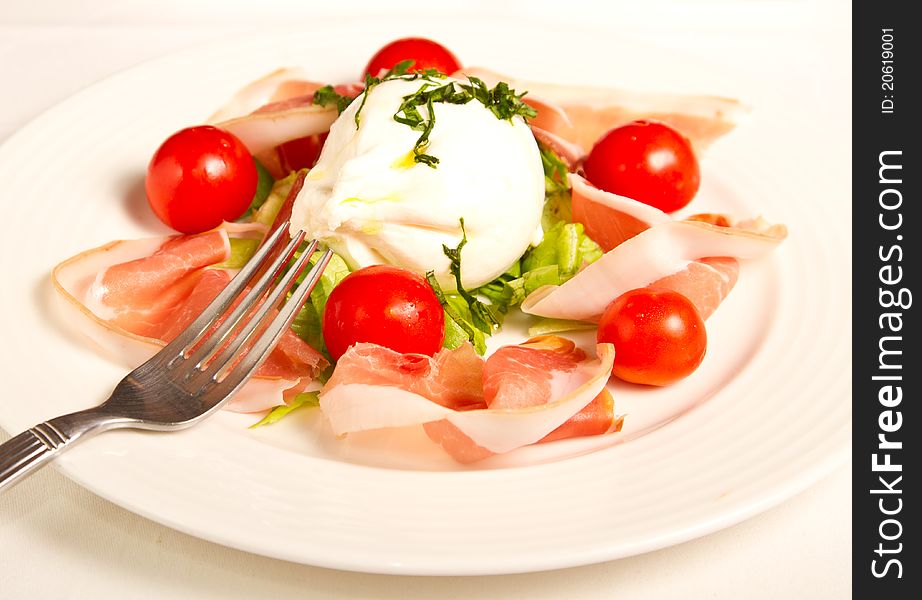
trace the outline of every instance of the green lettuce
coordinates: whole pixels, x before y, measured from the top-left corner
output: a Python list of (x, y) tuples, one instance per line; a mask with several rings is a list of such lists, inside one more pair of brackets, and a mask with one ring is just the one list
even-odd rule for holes
[(287, 404), (274, 407), (259, 421), (250, 426), (251, 429), (266, 425), (274, 424), (298, 408), (307, 407), (319, 407), (319, 394), (316, 392), (304, 392), (297, 395)]
[(227, 260), (213, 266), (216, 268), (233, 269), (241, 269), (252, 258), (259, 246), (261, 240), (250, 238), (239, 238), (229, 237), (231, 253)]
[(300, 172), (294, 171), (286, 177), (275, 182), (266, 198), (253, 213), (253, 220), (264, 225), (269, 226), (273, 224), (291, 189), (295, 180)]
[[(322, 322), (322, 317), (327, 300), (334, 287), (350, 273), (349, 267), (341, 257), (334, 253), (308, 300), (297, 314), (291, 327), (294, 332), (312, 347), (323, 353), (329, 361), (330, 357), (325, 346), (321, 328)], [(322, 255), (322, 251), (318, 248), (309, 260), (311, 266), (315, 265)], [(311, 268), (306, 268), (297, 281), (299, 285)], [(300, 255), (300, 250), (293, 259)]]
[(256, 190), (253, 198), (246, 212), (237, 220), (240, 221), (249, 221), (254, 213), (263, 205), (271, 193), (276, 182), (269, 172), (259, 161), (254, 158), (254, 163), (256, 167), (258, 177)]

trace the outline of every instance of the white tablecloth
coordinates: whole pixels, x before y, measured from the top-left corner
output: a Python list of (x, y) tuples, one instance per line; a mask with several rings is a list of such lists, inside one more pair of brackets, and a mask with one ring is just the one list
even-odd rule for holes
[[(414, 578), (340, 572), (272, 560), (205, 542), (139, 517), (91, 494), (49, 467), (0, 497), (0, 598), (22, 598), (33, 595), (60, 598), (443, 598), (691, 598), (848, 598), (850, 575), (850, 465), (843, 465), (811, 488), (762, 515), (707, 537), (652, 553), (603, 564), (536, 574), (487, 577)], [(1, 141), (40, 112), (104, 76), (169, 51), (256, 28), (266, 30), (281, 22), (315, 23), (349, 14), (394, 14), (408, 7), (388, 9), (370, 0), (352, 0), (345, 6), (281, 0), (255, 2), (162, 0), (148, 4), (118, 0), (73, 3), (62, 0), (3, 0), (0, 16)], [(696, 51), (724, 61), (775, 61), (792, 85), (814, 81), (812, 74), (822, 68), (828, 89), (800, 91), (825, 94), (842, 128), (849, 128), (848, 74), (850, 17), (848, 5), (817, 2), (654, 2), (641, 6), (533, 0), (529, 2), (468, 2), (462, 10), (485, 15), (517, 15), (576, 24), (585, 19), (612, 23), (678, 48), (693, 43)], [(414, 4), (429, 15), (447, 14), (453, 9), (432, 3)], [(845, 177), (851, 167), (843, 163), (840, 176)]]

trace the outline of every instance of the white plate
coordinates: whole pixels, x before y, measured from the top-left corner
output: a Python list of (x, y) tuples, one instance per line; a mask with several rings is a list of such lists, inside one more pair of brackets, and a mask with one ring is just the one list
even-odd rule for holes
[[(718, 73), (638, 40), (604, 39), (605, 53), (593, 52), (601, 39), (581, 31), (559, 32), (553, 46), (502, 25), (470, 23), (438, 36), (471, 63), (532, 78), (598, 81), (609, 56), (641, 56), (644, 61), (624, 61), (616, 85), (744, 95), (757, 106), (753, 121), (715, 146), (704, 163), (704, 187), (695, 209), (762, 215), (789, 224), (792, 236), (765, 262), (744, 265), (739, 285), (709, 322), (709, 355), (696, 375), (666, 391), (615, 387), (618, 411), (628, 413), (624, 435), (604, 441), (576, 441), (517, 453), (474, 468), (460, 468), (432, 451), (420, 437), (377, 436), (388, 449), (376, 451), (362, 438), (345, 443), (332, 438), (317, 415), (303, 411), (270, 428), (247, 430), (251, 417), (223, 413), (190, 431), (167, 435), (117, 431), (89, 440), (56, 461), (65, 474), (100, 495), (149, 518), (206, 539), (269, 556), (339, 569), (408, 574), (477, 574), (522, 572), (586, 564), (640, 553), (703, 535), (764, 510), (815, 481), (845, 457), (850, 433), (848, 322), (848, 217), (828, 199), (799, 197), (796, 171), (778, 179), (792, 121), (767, 122), (744, 73)], [(126, 370), (101, 356), (57, 319), (48, 276), (56, 262), (109, 240), (165, 233), (146, 208), (141, 179), (152, 149), (171, 131), (201, 121), (240, 85), (278, 66), (302, 64), (314, 68), (318, 79), (341, 80), (355, 75), (373, 50), (396, 34), (372, 23), (250, 38), (199, 48), (139, 66), (79, 93), (33, 122), (0, 148), (6, 230), (0, 238), (0, 270), (6, 277), (0, 326), (9, 342), (0, 349), (0, 373), (6, 385), (0, 423), (10, 433), (101, 400)], [(578, 63), (561, 59), (558, 47), (583, 57)]]

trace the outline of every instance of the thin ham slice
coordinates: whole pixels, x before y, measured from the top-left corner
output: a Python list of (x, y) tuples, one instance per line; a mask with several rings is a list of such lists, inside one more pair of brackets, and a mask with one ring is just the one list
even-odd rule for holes
[(484, 68), (470, 67), (457, 72), (455, 77), (476, 76), (492, 87), (499, 81), (505, 81), (518, 92), (528, 92), (524, 99), (538, 110), (538, 116), (532, 121), (534, 125), (583, 148), (590, 149), (600, 137), (610, 129), (640, 118), (654, 119), (666, 122), (690, 138), (697, 149), (701, 150), (732, 129), (740, 115), (747, 109), (735, 100), (710, 96), (634, 92), (602, 87), (562, 85), (529, 81), (499, 74)]
[(722, 227), (699, 221), (668, 221), (656, 225), (622, 243), (585, 268), (562, 286), (543, 286), (528, 296), (520, 306), (524, 312), (546, 317), (597, 322), (607, 304), (625, 292), (657, 283), (666, 285), (682, 280), (685, 295), (696, 304), (712, 312), (711, 306), (715, 287), (728, 290), (735, 278), (732, 263), (725, 261), (711, 261), (706, 281), (693, 276), (702, 269), (695, 264), (704, 258), (725, 257), (736, 259), (756, 259), (766, 256), (787, 236), (784, 225), (769, 225), (763, 221), (738, 222), (735, 227)]
[[(222, 247), (227, 245), (226, 229), (243, 236), (259, 235), (266, 227), (226, 224), (219, 230), (201, 235), (202, 239), (158, 238), (115, 242), (84, 252), (61, 263), (53, 271), (52, 278), (66, 321), (128, 367), (134, 368), (152, 356), (169, 340), (174, 338), (227, 284), (231, 275), (228, 271), (205, 267), (226, 259), (227, 251), (209, 253), (206, 249), (218, 247), (212, 240), (220, 238)], [(232, 400), (227, 408), (245, 412), (263, 410), (282, 404), (292, 394), (305, 390), (314, 378), (327, 364), (323, 356), (288, 330), (277, 347), (257, 373)]]
[[(289, 329), (284, 332), (277, 345), (256, 372), (256, 375), (293, 381), (292, 385), (309, 375), (313, 375), (326, 366), (327, 362), (321, 354)], [(152, 336), (165, 343), (170, 342), (190, 324), (214, 299), (230, 282), (231, 277), (227, 270), (220, 269), (204, 269), (190, 295), (182, 302), (173, 307), (171, 316), (157, 335)]]
[(586, 234), (596, 242), (604, 251), (608, 251), (654, 225), (670, 221), (671, 217), (666, 213), (654, 207), (630, 198), (607, 192), (595, 187), (580, 175), (571, 172), (568, 177), (572, 193), (572, 201), (573, 221), (583, 224)]
[[(313, 104), (314, 93), (326, 84), (307, 79), (302, 70), (294, 69), (279, 69), (249, 84), (237, 92), (228, 103), (209, 118), (209, 122), (232, 133), (242, 140), (249, 150), (277, 177), (284, 176), (285, 159), (277, 154), (276, 148), (285, 144), (326, 133), (338, 114), (335, 106), (322, 107)], [(359, 82), (335, 85), (334, 90), (339, 94), (353, 98), (362, 92), (363, 87)]]
[[(670, 215), (644, 203), (596, 188), (580, 175), (571, 173), (569, 177), (572, 193), (572, 208), (574, 221), (582, 223), (587, 234), (607, 252), (652, 227), (673, 220)], [(738, 261), (731, 257), (703, 257), (689, 263), (684, 269), (651, 282), (650, 286), (670, 289), (686, 296), (694, 303), (704, 320), (712, 314), (734, 286), (738, 278), (740, 266)], [(725, 215), (715, 214), (700, 214), (691, 216), (686, 220), (705, 223), (721, 227), (730, 227), (729, 219)]]
[[(356, 431), (427, 424), (427, 434), (438, 437), (437, 442), (457, 459), (469, 462), (482, 454), (475, 446), (489, 453), (503, 453), (541, 440), (585, 408), (603, 391), (611, 371), (614, 351), (610, 344), (598, 344), (596, 359), (588, 359), (565, 340), (538, 338), (523, 345), (524, 352), (500, 354), (495, 366), (484, 366), (482, 386), (485, 403), (501, 405), (509, 402), (508, 389), (500, 381), (503, 371), (510, 379), (536, 365), (549, 370), (551, 380), (539, 392), (543, 397), (529, 402), (512, 401), (517, 407), (478, 408), (459, 410), (448, 407), (425, 396), (419, 384), (420, 373), (433, 373), (432, 365), (440, 360), (415, 357), (394, 372), (392, 351), (369, 345), (356, 345), (341, 357), (336, 370), (320, 395), (320, 406), (337, 436)], [(465, 369), (476, 358), (466, 349)], [(549, 357), (546, 352), (559, 352), (561, 357)], [(472, 377), (461, 375), (470, 384)], [(443, 371), (435, 379), (448, 376)], [(461, 440), (454, 444), (449, 439)]]
[(313, 93), (323, 85), (310, 80), (302, 69), (288, 68), (280, 68), (246, 85), (237, 91), (225, 104), (209, 117), (208, 122), (214, 124), (251, 113), (266, 104)]
[(666, 288), (680, 293), (690, 299), (703, 319), (707, 319), (727, 296), (738, 280), (740, 265), (738, 259), (727, 257), (707, 257), (692, 262), (684, 269), (672, 275), (666, 276), (651, 283), (650, 287)]
[(299, 103), (291, 108), (284, 104), (277, 110), (268, 110), (261, 112), (256, 112), (217, 123), (216, 126), (228, 131), (238, 137), (254, 155), (259, 155), (287, 142), (302, 138), (327, 132), (339, 114), (335, 107), (324, 107), (311, 104)]
[(338, 362), (333, 374), (324, 388), (325, 393), (341, 385), (354, 384), (398, 387), (423, 397), (441, 406), (455, 410), (465, 410), (486, 407), (482, 383), (483, 361), (476, 353), (470, 344), (465, 344), (454, 350), (443, 349), (433, 357), (420, 354), (404, 354), (370, 343), (358, 343), (351, 347)]
[(226, 260), (230, 254), (230, 243), (224, 230), (215, 230), (207, 233), (191, 236), (175, 236), (166, 240), (152, 254), (111, 266), (99, 273), (87, 294), (87, 302), (96, 312), (119, 327), (136, 334), (149, 337), (160, 337), (172, 316), (173, 310), (189, 296), (198, 283), (202, 268)]
[(552, 390), (552, 384), (565, 385), (567, 377), (586, 358), (586, 354), (571, 341), (557, 336), (544, 336), (521, 344), (502, 347), (487, 359), (483, 372), (483, 387), (486, 404), (491, 408), (517, 409), (546, 404), (559, 390)]

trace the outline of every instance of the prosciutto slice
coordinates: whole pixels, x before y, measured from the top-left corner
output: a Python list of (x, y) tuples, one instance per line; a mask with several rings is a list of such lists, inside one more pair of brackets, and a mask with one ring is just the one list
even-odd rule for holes
[(584, 177), (571, 172), (568, 176), (571, 184), (573, 221), (583, 224), (587, 235), (600, 245), (603, 250), (608, 251), (654, 225), (672, 220), (668, 214), (654, 207), (636, 200), (601, 190), (593, 186)]
[[(611, 371), (615, 351), (610, 344), (598, 344), (597, 358), (589, 359), (569, 341), (548, 335), (508, 349), (500, 349), (483, 364), (483, 376), (479, 385), (484, 403), (471, 402), (467, 407), (451, 408), (441, 395), (429, 391), (440, 389), (453, 370), (444, 366), (453, 361), (445, 355), (458, 354), (465, 358), (458, 366), (469, 371), (464, 377), (470, 398), (478, 399), (476, 383), (470, 375), (476, 356), (465, 346), (453, 351), (443, 350), (433, 358), (417, 355), (400, 355), (385, 348), (368, 344), (356, 344), (341, 357), (333, 376), (321, 392), (319, 404), (336, 435), (365, 430), (426, 424), (426, 432), (456, 459), (467, 462), (541, 441), (591, 404), (603, 392)], [(541, 381), (524, 394), (514, 389), (523, 377), (531, 378), (540, 370)], [(593, 421), (589, 413), (605, 413), (605, 398), (588, 409), (584, 421)], [(613, 430), (617, 419), (611, 416), (601, 432)], [(578, 424), (573, 424), (573, 432), (583, 431)], [(592, 426), (598, 434), (597, 418)]]
[(600, 137), (610, 129), (637, 119), (654, 119), (666, 122), (690, 138), (697, 149), (701, 150), (732, 129), (738, 118), (748, 110), (736, 100), (710, 96), (634, 92), (601, 87), (561, 85), (529, 81), (499, 74), (483, 68), (473, 67), (456, 72), (455, 77), (476, 76), (491, 86), (502, 80), (519, 92), (529, 91), (524, 100), (538, 110), (538, 115), (531, 124), (585, 149), (590, 149)]
[(299, 68), (280, 68), (246, 85), (237, 91), (225, 104), (209, 117), (208, 122), (217, 123), (248, 114), (255, 111), (265, 105), (294, 97), (312, 94), (323, 85), (310, 80), (304, 70)]
[(716, 274), (704, 282), (693, 277), (699, 260), (720, 257), (731, 259), (756, 259), (766, 256), (787, 236), (784, 225), (770, 225), (762, 220), (742, 222), (733, 227), (718, 226), (706, 222), (685, 220), (659, 223), (615, 247), (561, 286), (543, 286), (525, 298), (521, 306), (524, 312), (546, 317), (597, 322), (608, 303), (625, 292), (653, 284), (667, 285), (671, 282), (686, 280), (685, 293), (703, 313), (710, 314), (716, 306), (703, 306), (705, 297), (712, 297), (715, 287), (728, 290), (735, 278), (734, 265), (725, 260), (712, 260), (704, 265)]
[[(179, 236), (115, 242), (84, 252), (61, 263), (53, 271), (52, 277), (66, 319), (85, 335), (132, 368), (148, 359), (187, 326), (229, 282), (232, 273), (211, 266), (226, 259), (229, 253), (227, 233), (224, 228), (195, 236)], [(323, 356), (288, 330), (279, 344), (250, 381), (231, 401), (227, 408), (244, 412), (263, 410), (281, 404), (292, 394), (305, 390), (327, 363)], [(244, 235), (256, 234), (258, 229), (228, 224), (227, 228)]]
[[(228, 103), (210, 117), (209, 122), (232, 133), (242, 140), (253, 155), (257, 155), (271, 169), (279, 158), (267, 153), (286, 143), (326, 133), (338, 115), (336, 108), (313, 105), (314, 93), (326, 84), (309, 80), (301, 69), (279, 69), (249, 84), (237, 92)], [(362, 85), (355, 83), (336, 85), (334, 90), (341, 95), (354, 97), (361, 93)]]

